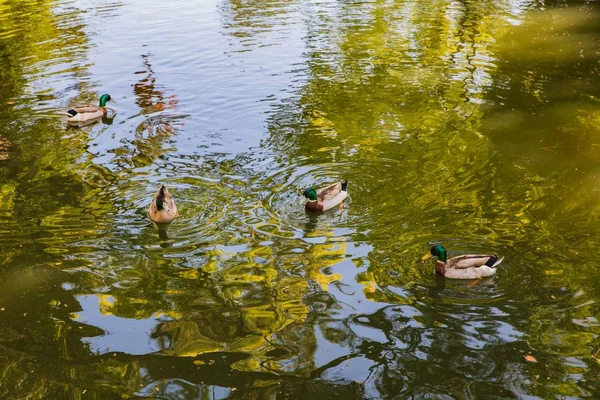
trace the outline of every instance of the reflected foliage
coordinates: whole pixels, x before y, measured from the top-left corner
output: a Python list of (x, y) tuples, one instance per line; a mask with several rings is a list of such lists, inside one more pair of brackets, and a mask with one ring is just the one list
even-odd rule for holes
[[(1, 1), (0, 7), (0, 233), (0, 398), (307, 398), (441, 398), (592, 397), (598, 390), (599, 313), (595, 239), (599, 233), (596, 139), (600, 132), (598, 8), (591, 3), (508, 1), (415, 1), (275, 2), (224, 0), (206, 8), (198, 22), (184, 0), (167, 5), (172, 18), (165, 19), (164, 3)], [(235, 153), (219, 144), (236, 137), (231, 131), (205, 132), (196, 121), (212, 121), (214, 109), (186, 115), (203, 92), (185, 68), (201, 68), (208, 77), (221, 67), (243, 77), (253, 53), (278, 55), (262, 64), (267, 74), (284, 69), (290, 82), (265, 100), (247, 87), (219, 94), (231, 108), (232, 120), (266, 101), (264, 141), (249, 151)], [(494, 251), (507, 257), (498, 276), (477, 283), (448, 281), (435, 276), (432, 265), (419, 263), (420, 256), (434, 243), (443, 243), (452, 254)], [(114, 93), (119, 112), (113, 121), (68, 130), (56, 113), (68, 103), (96, 98), (99, 91)], [(349, 194), (343, 209), (314, 216), (302, 211), (302, 188), (349, 178)], [(161, 241), (144, 213), (158, 183), (168, 184), (183, 215), (169, 227), (169, 237)], [(178, 30), (191, 26), (200, 35), (219, 28), (233, 52), (194, 42)], [(142, 43), (133, 40), (139, 32), (120, 25), (142, 6), (145, 11)], [(96, 68), (107, 56), (134, 64), (121, 79), (115, 71)], [(300, 63), (290, 55), (289, 65), (276, 67), (294, 39), (305, 46)], [(127, 45), (113, 40), (112, 31), (132, 39)], [(208, 61), (200, 66), (190, 61), (195, 51)]]
[[(297, 100), (281, 107), (272, 119), (270, 145), (279, 151), (281, 163), (301, 162), (305, 165), (321, 165), (330, 175), (353, 176), (352, 204), (369, 204), (353, 222), (358, 228), (353, 241), (372, 243), (374, 249), (361, 261), (357, 281), (365, 285), (365, 295), (373, 301), (405, 304), (402, 333), (392, 329), (391, 314), (381, 318), (366, 316), (323, 322), (329, 343), (342, 342), (362, 356), (369, 348), (377, 347), (365, 388), (378, 396), (439, 396), (468, 397), (540, 395), (586, 396), (594, 391), (586, 384), (577, 384), (577, 376), (596, 370), (589, 357), (597, 346), (598, 306), (592, 305), (577, 318), (570, 312), (559, 322), (543, 309), (565, 295), (574, 309), (580, 295), (586, 305), (598, 290), (584, 282), (596, 274), (593, 241), (586, 240), (597, 231), (595, 190), (588, 185), (595, 180), (593, 141), (595, 123), (581, 114), (594, 115), (597, 86), (588, 80), (597, 73), (597, 58), (584, 56), (598, 50), (597, 11), (591, 6), (536, 10), (534, 4), (463, 2), (422, 7), (413, 2), (394, 3), (374, 2), (334, 5), (317, 9), (307, 21), (310, 78)], [(500, 277), (483, 285), (478, 299), (471, 288), (432, 280), (431, 270), (417, 263), (422, 251), (441, 240), (458, 253), (493, 251), (507, 255), (509, 262)], [(568, 347), (572, 352), (550, 353), (545, 362), (551, 369), (523, 368), (523, 355), (531, 351), (525, 343), (535, 348)], [(519, 307), (539, 307), (545, 317), (520, 314)], [(588, 312), (593, 321), (583, 332), (576, 322)], [(531, 381), (517, 379), (515, 374), (536, 377)], [(497, 383), (516, 379), (515, 387)], [(418, 370), (418, 382), (432, 384), (421, 387), (414, 382)], [(531, 325), (545, 321), (534, 333)], [(532, 284), (540, 289), (524, 294)]]

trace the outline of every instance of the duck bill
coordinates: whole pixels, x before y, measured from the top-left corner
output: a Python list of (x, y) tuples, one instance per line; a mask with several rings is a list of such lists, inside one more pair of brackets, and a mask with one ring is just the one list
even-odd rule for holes
[(422, 261), (425, 261), (431, 258), (432, 256), (432, 254), (430, 253), (425, 254), (422, 258), (421, 257)]

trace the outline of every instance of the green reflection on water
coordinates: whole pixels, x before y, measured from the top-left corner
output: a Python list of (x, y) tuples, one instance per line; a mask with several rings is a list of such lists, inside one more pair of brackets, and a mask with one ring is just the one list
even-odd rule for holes
[[(147, 18), (156, 25), (128, 26), (144, 3), (92, 4), (86, 13), (61, 2), (0, 2), (0, 218), (3, 241), (0, 245), (0, 396), (20, 398), (110, 398), (139, 396), (173, 398), (362, 398), (426, 397), (455, 398), (590, 396), (600, 390), (594, 377), (598, 372), (598, 293), (595, 239), (598, 235), (597, 155), (600, 114), (598, 10), (593, 5), (498, 2), (220, 2), (194, 14), (185, 1), (147, 5)], [(440, 279), (418, 259), (432, 243), (443, 243), (451, 253), (491, 251), (507, 256), (499, 276), (474, 285)], [(114, 121), (68, 130), (57, 112), (68, 105), (96, 98), (98, 92), (114, 92), (119, 109)], [(343, 209), (314, 218), (303, 213), (300, 193), (306, 186), (348, 177), (350, 196)], [(171, 188), (183, 216), (170, 227), (168, 240), (161, 240), (143, 213), (159, 181)], [(266, 79), (258, 85), (226, 90), (212, 98), (193, 84), (196, 69), (216, 81)], [(229, 44), (190, 43), (179, 30), (203, 35), (220, 34)], [(119, 60), (109, 72), (93, 67), (123, 48), (134, 56)], [(232, 151), (239, 129), (258, 144), (247, 151)], [(279, 91), (264, 98), (261, 86), (271, 84)], [(226, 122), (216, 121), (218, 110), (230, 111)], [(294, 43), (302, 48), (299, 61), (291, 52)], [(251, 134), (246, 126), (263, 126), (263, 132)], [(108, 40), (127, 33), (130, 41)], [(532, 354), (538, 363), (528, 363), (523, 356)], [(216, 133), (211, 125), (227, 126)]]

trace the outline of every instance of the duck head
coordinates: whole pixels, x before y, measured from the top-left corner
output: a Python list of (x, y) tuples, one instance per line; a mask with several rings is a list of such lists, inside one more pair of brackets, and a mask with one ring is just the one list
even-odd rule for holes
[(101, 107), (105, 107), (107, 102), (111, 100), (111, 96), (108, 94), (103, 94), (100, 98), (99, 102), (99, 106)]
[(424, 261), (432, 257), (438, 257), (439, 261), (446, 262), (447, 260), (447, 254), (446, 250), (443, 246), (439, 245), (436, 245), (431, 248), (429, 253), (428, 253), (422, 257), (422, 261)]
[(303, 193), (304, 197), (305, 197), (311, 201), (317, 201), (318, 198), (316, 190), (313, 188), (308, 188), (310, 189), (306, 189)]

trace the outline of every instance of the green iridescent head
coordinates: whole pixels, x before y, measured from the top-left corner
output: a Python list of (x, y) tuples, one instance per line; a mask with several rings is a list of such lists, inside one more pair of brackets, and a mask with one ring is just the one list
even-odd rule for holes
[(308, 188), (310, 189), (306, 189), (303, 194), (304, 194), (305, 197), (312, 201), (316, 201), (318, 197), (317, 198), (317, 193), (315, 189), (313, 188)]
[(103, 94), (100, 98), (99, 103), (100, 107), (105, 107), (107, 102), (111, 100), (111, 96), (107, 94)]
[(162, 210), (164, 209), (165, 195), (165, 191), (166, 189), (164, 185), (160, 187), (160, 189), (156, 199), (156, 206), (158, 210)]
[(431, 248), (429, 253), (422, 257), (422, 260), (427, 260), (427, 259), (432, 257), (433, 256), (437, 256), (440, 261), (445, 262), (447, 261), (447, 254), (446, 250), (443, 246), (439, 245), (436, 245)]

